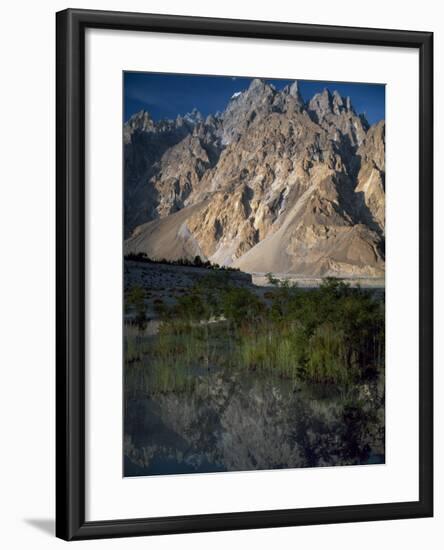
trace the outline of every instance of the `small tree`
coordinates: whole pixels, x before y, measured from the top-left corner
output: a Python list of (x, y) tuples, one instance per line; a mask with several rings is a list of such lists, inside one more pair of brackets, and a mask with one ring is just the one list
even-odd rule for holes
[(232, 322), (239, 327), (242, 323), (249, 325), (252, 323), (257, 322), (264, 312), (264, 306), (255, 294), (246, 288), (242, 288), (230, 287), (224, 294), (222, 304), (223, 313), (227, 320)]
[(198, 255), (196, 255), (194, 259), (194, 266), (199, 267), (201, 267), (203, 264), (201, 257)]
[(267, 280), (270, 285), (277, 286), (279, 285), (279, 279), (275, 278), (271, 272), (268, 272), (266, 275)]

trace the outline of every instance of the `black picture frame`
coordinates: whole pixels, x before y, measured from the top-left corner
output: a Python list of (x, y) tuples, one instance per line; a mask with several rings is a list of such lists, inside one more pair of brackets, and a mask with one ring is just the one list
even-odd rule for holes
[[(56, 14), (56, 99), (56, 205), (57, 211), (56, 236), (56, 438), (56, 536), (69, 540), (242, 529), (427, 517), (433, 516), (433, 184), (433, 33), (286, 23), (221, 19), (69, 9)], [(419, 501), (249, 512), (99, 521), (85, 521), (85, 31), (92, 28), (286, 40), (409, 48), (417, 49), (419, 53), (419, 210), (420, 220), (419, 327)]]

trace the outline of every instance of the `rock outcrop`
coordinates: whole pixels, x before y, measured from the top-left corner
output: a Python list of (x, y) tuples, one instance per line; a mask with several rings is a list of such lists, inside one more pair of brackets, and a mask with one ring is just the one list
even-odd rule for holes
[(327, 90), (315, 95), (308, 104), (304, 103), (296, 82), (280, 91), (263, 81), (255, 78), (247, 90), (233, 95), (224, 112), (205, 118), (196, 111), (172, 121), (154, 122), (146, 111), (134, 115), (124, 126), (125, 160), (125, 252), (143, 252), (154, 258), (176, 259), (198, 255), (215, 263), (235, 266), (249, 272), (291, 273), (303, 276), (380, 276), (384, 274), (385, 156), (384, 121), (370, 127), (364, 117), (356, 113), (350, 100)]

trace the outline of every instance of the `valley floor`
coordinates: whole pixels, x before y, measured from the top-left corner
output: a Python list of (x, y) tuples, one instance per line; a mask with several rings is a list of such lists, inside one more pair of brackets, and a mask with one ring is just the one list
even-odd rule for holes
[[(277, 279), (283, 281), (288, 281), (293, 284), (297, 284), (301, 288), (316, 288), (320, 286), (325, 279), (320, 277), (305, 277), (292, 274), (284, 274), (274, 273), (273, 276)], [(383, 277), (365, 278), (353, 277), (344, 277), (343, 280), (353, 287), (360, 286), (363, 288), (374, 289), (383, 289), (385, 286), (385, 278)], [(261, 286), (270, 286), (268, 279), (267, 274), (263, 273), (252, 273), (252, 281), (254, 285)]]
[[(124, 260), (124, 286), (125, 292), (136, 286), (146, 290), (145, 297), (148, 319), (155, 320), (159, 317), (159, 306), (172, 307), (180, 297), (184, 296), (196, 283), (213, 275), (225, 276), (232, 285), (242, 288), (246, 288), (255, 293), (259, 299), (267, 303), (269, 293), (273, 286), (269, 281), (268, 274), (262, 273), (256, 273), (250, 274), (239, 271), (221, 270), (212, 270), (204, 268), (155, 263)], [(313, 277), (303, 277), (292, 274), (281, 274), (277, 273), (272, 276), (279, 281), (287, 281), (291, 284), (297, 284), (298, 288), (307, 290), (319, 288), (325, 279)], [(385, 289), (385, 278), (343, 278), (352, 287), (359, 286), (364, 289), (374, 290), (378, 295), (384, 295)], [(135, 313), (131, 310), (125, 312), (125, 319), (131, 321)]]
[(354, 288), (338, 280), (330, 279), (297, 287), (272, 277), (267, 277), (267, 286), (255, 285), (252, 275), (232, 270), (127, 261), (125, 267), (124, 378), (124, 476), (130, 476), (369, 464), (382, 464), (385, 460), (385, 346), (384, 288)]

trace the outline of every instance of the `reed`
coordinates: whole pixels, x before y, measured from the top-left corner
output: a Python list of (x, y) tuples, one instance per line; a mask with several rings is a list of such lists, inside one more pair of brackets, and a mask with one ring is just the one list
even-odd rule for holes
[(374, 377), (384, 366), (385, 343), (384, 322), (384, 303), (368, 291), (351, 288), (342, 281), (328, 279), (320, 288), (308, 291), (271, 279), (276, 288), (267, 295), (267, 303), (261, 300), (251, 289), (231, 287), (226, 280), (217, 279), (198, 284), (185, 295), (178, 297), (176, 305), (163, 308), (160, 326), (156, 335), (148, 334), (144, 328), (127, 328), (125, 336), (125, 364), (131, 377), (136, 372), (142, 379), (142, 386), (153, 391), (168, 391), (191, 387), (193, 378), (204, 376), (206, 371), (221, 369), (246, 369), (271, 373), (283, 378), (317, 384), (345, 386)]

